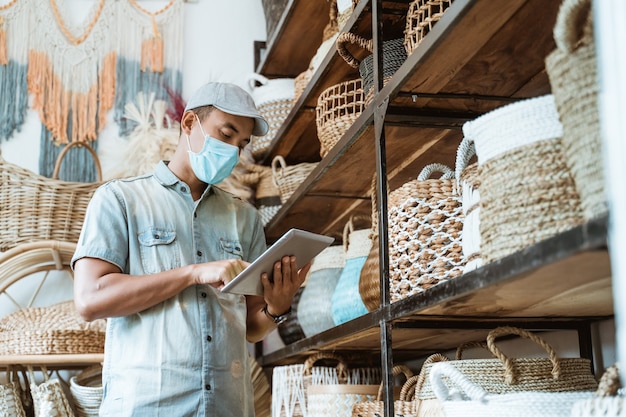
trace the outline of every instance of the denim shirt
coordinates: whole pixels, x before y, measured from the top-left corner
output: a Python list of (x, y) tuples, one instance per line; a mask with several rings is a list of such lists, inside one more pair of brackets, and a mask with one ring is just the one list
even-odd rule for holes
[[(244, 296), (222, 293), (207, 285), (196, 285), (187, 288), (177, 295), (146, 310), (128, 316), (108, 318), (103, 375), (104, 394), (99, 416), (131, 417), (184, 416), (254, 416), (254, 409), (246, 340), (246, 304)], [(151, 274), (196, 263), (235, 258), (252, 261), (264, 251), (266, 246), (262, 223), (255, 209), (249, 204), (216, 187), (209, 186), (200, 199), (194, 202), (188, 186), (177, 178), (161, 161), (153, 174), (128, 179), (114, 180), (102, 185), (95, 193), (89, 205), (80, 238), (72, 262), (84, 257), (100, 258), (117, 266), (130, 276)]]

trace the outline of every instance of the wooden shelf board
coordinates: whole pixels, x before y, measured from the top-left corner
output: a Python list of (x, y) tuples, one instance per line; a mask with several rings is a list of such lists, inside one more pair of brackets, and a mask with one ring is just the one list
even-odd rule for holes
[(0, 369), (10, 365), (25, 365), (39, 366), (43, 365), (50, 369), (64, 369), (79, 368), (100, 363), (104, 361), (104, 354), (51, 354), (49, 355), (0, 355)]

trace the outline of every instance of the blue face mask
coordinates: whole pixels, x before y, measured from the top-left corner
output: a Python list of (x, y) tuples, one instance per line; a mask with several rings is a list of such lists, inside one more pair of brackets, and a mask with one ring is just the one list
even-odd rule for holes
[(239, 154), (239, 148), (235, 146), (225, 143), (206, 134), (200, 123), (200, 128), (205, 138), (204, 146), (200, 152), (196, 153), (191, 150), (189, 138), (187, 134), (188, 150), (192, 169), (197, 178), (208, 184), (215, 184), (219, 183), (229, 176), (238, 162)]

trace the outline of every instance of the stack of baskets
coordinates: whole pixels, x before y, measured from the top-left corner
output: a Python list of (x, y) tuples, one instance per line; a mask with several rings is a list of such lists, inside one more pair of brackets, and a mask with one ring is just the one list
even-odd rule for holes
[(403, 43), (408, 56), (414, 51), (437, 22), (440, 20), (444, 13), (451, 4), (453, 0), (413, 0), (409, 6), (406, 21), (404, 42)]
[(302, 163), (288, 166), (285, 160), (282, 156), (278, 155), (272, 160), (272, 176), (274, 184), (279, 191), (281, 203), (284, 204), (307, 177), (317, 165), (317, 163)]

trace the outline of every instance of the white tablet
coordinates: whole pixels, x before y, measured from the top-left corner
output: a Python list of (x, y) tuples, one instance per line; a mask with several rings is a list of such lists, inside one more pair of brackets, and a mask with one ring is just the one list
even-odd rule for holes
[(333, 237), (318, 234), (298, 229), (290, 229), (242, 272), (222, 288), (223, 292), (251, 295), (263, 295), (263, 286), (260, 278), (262, 273), (267, 272), (270, 276), (270, 280), (274, 263), (279, 260), (284, 256), (296, 256), (297, 263), (300, 268), (305, 265), (334, 241)]

